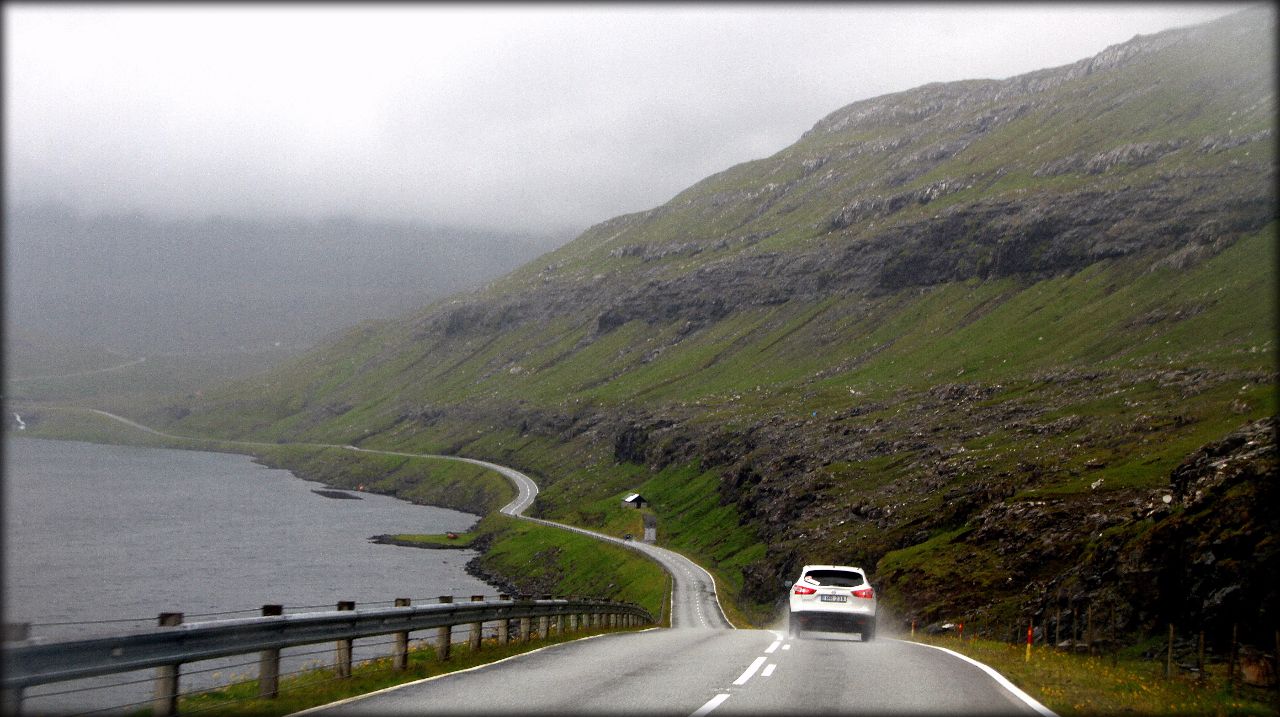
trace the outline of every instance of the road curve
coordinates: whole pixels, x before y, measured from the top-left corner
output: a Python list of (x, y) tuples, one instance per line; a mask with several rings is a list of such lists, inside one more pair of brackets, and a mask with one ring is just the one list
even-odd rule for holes
[(461, 461), (491, 469), (503, 475), (517, 488), (518, 496), (501, 509), (502, 514), (586, 535), (641, 552), (661, 565), (672, 576), (671, 623), (672, 628), (729, 629), (733, 627), (720, 606), (714, 580), (708, 571), (679, 553), (653, 545), (632, 541), (627, 541), (586, 529), (522, 515), (536, 500), (538, 488), (535, 482), (525, 474), (512, 468), (481, 460), (435, 454), (418, 454), (367, 449), (347, 445), (348, 450), (411, 457), (420, 457)]
[[(517, 497), (499, 510), (506, 515), (586, 535), (639, 551), (659, 563), (672, 577), (672, 592), (670, 606), (672, 628), (729, 629), (733, 627), (725, 615), (719, 602), (714, 580), (705, 569), (678, 553), (661, 547), (633, 541), (624, 541), (611, 536), (573, 526), (525, 516), (524, 512), (534, 503), (539, 488), (532, 479), (518, 470), (483, 460), (436, 454), (425, 454), (363, 448), (352, 445), (304, 443), (300, 445), (322, 448), (339, 448), (366, 453), (417, 458), (441, 459), (465, 462), (495, 471), (507, 478), (517, 490)], [(87, 410), (156, 436), (184, 440), (191, 440), (250, 446), (278, 446), (273, 443), (193, 438), (164, 433), (118, 415), (96, 409)]]

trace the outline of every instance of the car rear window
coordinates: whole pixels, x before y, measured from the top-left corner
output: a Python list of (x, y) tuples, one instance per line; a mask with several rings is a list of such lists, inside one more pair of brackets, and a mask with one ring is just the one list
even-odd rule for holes
[(838, 570), (814, 570), (804, 575), (806, 579), (818, 585), (841, 587), (856, 587), (864, 584), (865, 580), (861, 574), (853, 572)]

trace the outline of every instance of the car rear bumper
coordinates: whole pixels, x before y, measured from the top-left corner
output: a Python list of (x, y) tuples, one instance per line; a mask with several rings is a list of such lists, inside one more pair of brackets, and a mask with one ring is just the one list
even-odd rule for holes
[(798, 628), (806, 630), (821, 631), (852, 631), (859, 632), (875, 628), (875, 613), (867, 613), (844, 611), (798, 610), (792, 611), (791, 616)]

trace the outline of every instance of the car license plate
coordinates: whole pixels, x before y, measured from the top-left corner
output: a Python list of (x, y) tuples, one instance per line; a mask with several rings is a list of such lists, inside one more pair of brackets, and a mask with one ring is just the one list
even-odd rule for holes
[(847, 602), (847, 596), (841, 595), (820, 595), (820, 601), (825, 602), (841, 602), (839, 603)]

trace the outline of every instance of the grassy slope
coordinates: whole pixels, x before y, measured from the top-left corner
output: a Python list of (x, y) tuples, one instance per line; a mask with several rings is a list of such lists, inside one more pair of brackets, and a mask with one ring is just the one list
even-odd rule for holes
[[(593, 333), (599, 305), (488, 331), (451, 335), (428, 326), (451, 310), (445, 301), (398, 321), (368, 324), (257, 379), (156, 405), (139, 417), (181, 432), (272, 440), (306, 440), (428, 452), (454, 452), (508, 462), (530, 472), (545, 489), (535, 510), (585, 524), (610, 525), (609, 505), (621, 490), (640, 489), (652, 496), (663, 538), (705, 560), (733, 587), (763, 550), (869, 564), (885, 558), (902, 573), (930, 573), (930, 551), (894, 553), (924, 540), (940, 549), (965, 526), (966, 515), (947, 516), (945, 492), (996, 478), (1018, 495), (1085, 495), (1100, 477), (1109, 492), (1157, 487), (1186, 452), (1252, 418), (1274, 413), (1275, 224), (1181, 270), (1143, 254), (1100, 261), (1077, 273), (955, 282), (876, 294), (843, 293), (767, 306), (743, 306), (697, 332), (682, 334), (683, 321), (633, 321), (600, 336)], [(878, 121), (812, 133), (789, 149), (709, 177), (654, 211), (612, 220), (462, 302), (514, 300), (541, 290), (600, 282), (637, 287), (751, 255), (853, 247), (886, 225), (913, 226), (953, 207), (1063, 198), (1085, 189), (1098, 192), (1131, 186), (1175, 189), (1211, 217), (1216, 202), (1257, 195), (1259, 178), (1273, 177), (1274, 138), (1211, 154), (1198, 151), (1200, 138), (1273, 128), (1274, 96), (1249, 43), (1228, 41), (1210, 64), (1186, 47), (1062, 84), (1027, 111), (905, 182), (893, 178), (909, 159), (969, 131), (940, 119)], [(819, 498), (792, 520), (791, 534), (762, 548), (759, 530), (724, 494), (721, 468), (681, 462), (658, 471), (615, 463), (609, 438), (586, 430), (524, 430), (529, 412), (557, 415), (568, 425), (596, 411), (663, 412), (693, 429), (712, 432), (778, 427), (799, 445), (814, 436), (848, 436), (839, 446), (848, 455), (786, 489)], [(831, 214), (854, 199), (906, 193), (946, 178), (964, 187), (929, 203), (912, 202), (892, 216), (828, 233)], [(1077, 153), (1085, 160), (1130, 142), (1185, 140), (1157, 162), (1037, 177), (1043, 164)], [(930, 392), (951, 383), (989, 388), (983, 398), (961, 402), (940, 400)], [(911, 108), (933, 94), (988, 85), (968, 82), (881, 98)], [(618, 249), (674, 247), (700, 242), (702, 252), (650, 260)], [(893, 525), (845, 518), (859, 502), (894, 513)], [(1008, 101), (992, 100), (971, 113), (1006, 113)], [(804, 167), (812, 158), (827, 161), (815, 172)], [(1204, 376), (1187, 386), (1185, 373)]]
[[(202, 430), (235, 432), (232, 422), (278, 437), (360, 441), (368, 447), (452, 451), (505, 460), (530, 471), (545, 488), (538, 507), (547, 516), (603, 527), (618, 491), (640, 489), (654, 500), (663, 539), (707, 562), (730, 587), (741, 584), (741, 571), (764, 549), (733, 506), (720, 505), (717, 474), (684, 464), (656, 474), (640, 467), (614, 464), (609, 446), (528, 434), (480, 412), (472, 422), (417, 423), (400, 419), (409, 407), (462, 403), (471, 395), (480, 406), (522, 402), (573, 412), (583, 406), (621, 406), (638, 401), (689, 411), (691, 423), (747, 427), (779, 414), (791, 420), (864, 406), (858, 425), (880, 423), (904, 435), (920, 430), (923, 417), (903, 408), (937, 384), (958, 382), (1001, 387), (987, 406), (1052, 406), (1034, 418), (1040, 426), (1071, 415), (1085, 421), (1075, 430), (1029, 445), (1018, 431), (999, 429), (970, 436), (963, 415), (941, 415), (930, 430), (953, 436), (978, 474), (1012, 471), (1032, 453), (1044, 469), (1026, 491), (1078, 495), (1102, 477), (1108, 490), (1162, 485), (1172, 467), (1191, 450), (1251, 419), (1277, 410), (1269, 381), (1219, 379), (1209, 390), (1183, 397), (1148, 375), (1165, 370), (1210, 368), (1218, 372), (1269, 372), (1274, 368), (1276, 311), (1273, 260), (1275, 237), (1272, 227), (1188, 271), (1146, 267), (1140, 258), (1106, 261), (1080, 273), (1027, 284), (1012, 280), (962, 283), (900, 293), (873, 301), (834, 298), (819, 304), (749, 309), (667, 348), (660, 362), (640, 363), (635, 348), (664, 342), (674, 327), (633, 322), (576, 352), (569, 352), (585, 329), (565, 321), (558, 329), (520, 328), (486, 343), (442, 342), (415, 347), (414, 356), (378, 354), (377, 347), (402, 340), (395, 326), (378, 327), (334, 350), (341, 362), (312, 355), (307, 364), (271, 378), (308, 388), (270, 395), (290, 398), (275, 422), (271, 403), (233, 392), (237, 413), (205, 413), (192, 425)], [(941, 506), (941, 491), (918, 494), (910, 479), (920, 466), (909, 452), (900, 456), (833, 465), (825, 500), (838, 509), (863, 490), (883, 490), (881, 500), (901, 503), (910, 518), (927, 516)], [(894, 535), (852, 523), (832, 532), (817, 558), (871, 561), (892, 552)], [(1077, 395), (1041, 376), (1073, 368), (1102, 374)], [(504, 346), (518, 348), (528, 372), (493, 371)], [(354, 408), (326, 420), (300, 409), (321, 395), (327, 404)], [(1158, 444), (1130, 425), (1142, 415), (1162, 423)], [(806, 519), (815, 530), (827, 526), (831, 515), (819, 512)], [(887, 565), (900, 567), (906, 556), (893, 556)]]

